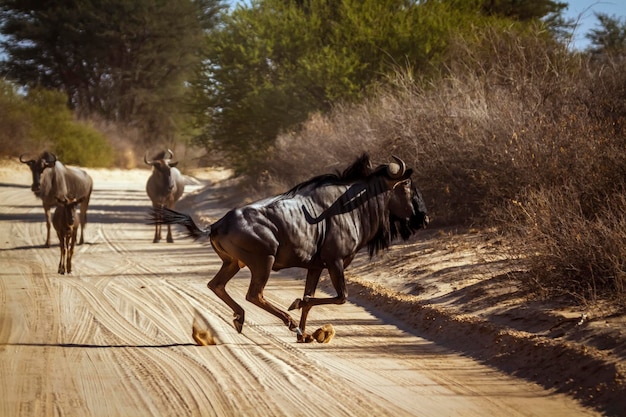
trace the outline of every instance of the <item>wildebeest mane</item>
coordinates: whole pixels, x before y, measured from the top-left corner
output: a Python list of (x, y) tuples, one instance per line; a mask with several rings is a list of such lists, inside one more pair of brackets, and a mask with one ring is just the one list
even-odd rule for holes
[(283, 194), (284, 197), (290, 197), (294, 195), (300, 190), (312, 185), (315, 187), (326, 185), (340, 185), (368, 178), (373, 172), (377, 172), (379, 169), (375, 171), (371, 168), (370, 156), (366, 153), (364, 153), (359, 157), (357, 158), (353, 164), (340, 173), (340, 172), (325, 174), (314, 177), (295, 186), (291, 189)]
[[(375, 175), (384, 175), (387, 171), (388, 165), (381, 165), (375, 168), (372, 167), (369, 155), (364, 153), (342, 172), (331, 173), (317, 176), (299, 184), (276, 198), (279, 200), (292, 197), (301, 190), (311, 186), (315, 188), (327, 185), (344, 185), (367, 179)], [(376, 234), (367, 244), (369, 256), (372, 257), (380, 252), (385, 250), (390, 246), (392, 241), (399, 235), (405, 240), (409, 238), (414, 231), (409, 222), (396, 218), (392, 214), (388, 217), (383, 219)], [(409, 170), (407, 177), (411, 175)]]

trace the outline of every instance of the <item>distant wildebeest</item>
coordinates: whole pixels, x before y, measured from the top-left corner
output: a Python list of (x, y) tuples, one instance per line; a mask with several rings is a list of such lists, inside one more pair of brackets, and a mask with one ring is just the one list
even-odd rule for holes
[(65, 198), (58, 200), (58, 204), (53, 215), (52, 222), (60, 242), (60, 259), (58, 269), (58, 274), (72, 273), (72, 258), (76, 241), (77, 233), (80, 222), (79, 216), (76, 210), (76, 206), (81, 203), (81, 200)]
[[(295, 331), (299, 342), (310, 342), (314, 338), (304, 332), (309, 309), (318, 304), (345, 304), (347, 294), (344, 271), (361, 248), (368, 246), (370, 257), (388, 247), (397, 234), (406, 239), (429, 222), (421, 192), (411, 183), (412, 169), (407, 169), (403, 161), (395, 157), (395, 162), (375, 168), (371, 167), (369, 156), (365, 153), (341, 174), (315, 177), (296, 186), (286, 193), (259, 201), (230, 211), (207, 229), (200, 229), (189, 215), (166, 209), (152, 210), (151, 219), (155, 223), (184, 225), (193, 238), (209, 237), (215, 251), (223, 262), (220, 270), (208, 284), (209, 288), (233, 310), (235, 328), (241, 333), (244, 322), (244, 310), (226, 292), (225, 285), (243, 267), (247, 265), (251, 272), (251, 279), (246, 299), (281, 319), (290, 330)], [(302, 309), (299, 325), (295, 323), (291, 316), (266, 300), (262, 295), (271, 271), (291, 267), (308, 269), (303, 299), (296, 299), (289, 309)], [(324, 269), (328, 270), (332, 284), (337, 293), (335, 298), (314, 298), (321, 273)]]
[(32, 181), (31, 189), (37, 197), (41, 198), (45, 214), (47, 231), (45, 246), (50, 247), (51, 208), (57, 205), (58, 200), (64, 200), (70, 195), (81, 201), (80, 214), (81, 234), (79, 244), (84, 244), (84, 230), (87, 220), (87, 211), (91, 193), (93, 189), (93, 180), (85, 171), (79, 168), (66, 166), (61, 163), (54, 154), (45, 151), (36, 159), (25, 160), (21, 154), (18, 160), (28, 165), (32, 173)]
[[(154, 208), (159, 208), (164, 207), (173, 209), (176, 203), (180, 198), (184, 191), (184, 180), (182, 175), (176, 166), (179, 162), (172, 162), (173, 152), (169, 150), (158, 153), (150, 162), (147, 158), (147, 152), (144, 156), (145, 163), (153, 167), (152, 173), (147, 182), (146, 190)], [(161, 240), (161, 223), (155, 224), (155, 233), (153, 241), (155, 244)], [(168, 225), (167, 242), (173, 242), (170, 225)]]

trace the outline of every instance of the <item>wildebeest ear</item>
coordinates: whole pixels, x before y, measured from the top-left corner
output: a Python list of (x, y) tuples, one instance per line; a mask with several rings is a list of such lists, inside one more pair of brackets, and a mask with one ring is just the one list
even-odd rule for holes
[(176, 162), (169, 162), (168, 166), (169, 165), (171, 167), (176, 167), (178, 165), (179, 161), (174, 161)]

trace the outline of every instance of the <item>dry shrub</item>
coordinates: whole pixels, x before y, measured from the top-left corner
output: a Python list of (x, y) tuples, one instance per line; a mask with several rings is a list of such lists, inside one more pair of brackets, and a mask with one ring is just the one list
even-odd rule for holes
[(516, 221), (509, 224), (509, 231), (514, 231), (519, 239), (516, 246), (526, 253), (530, 269), (527, 282), (536, 293), (546, 297), (567, 295), (584, 302), (593, 302), (599, 299), (607, 299), (624, 302), (626, 293), (626, 198), (622, 192), (613, 196), (603, 205), (592, 211), (586, 196), (573, 185), (561, 187), (528, 191), (520, 201), (514, 200), (508, 208), (509, 212), (508, 218)]
[[(380, 137), (368, 126), (371, 120), (367, 113), (367, 109), (362, 107), (356, 112), (352, 106), (344, 107), (339, 105), (327, 117), (318, 113), (311, 116), (299, 131), (282, 134), (277, 138), (275, 149), (272, 153), (272, 160), (268, 162), (262, 179), (275, 191), (282, 190), (295, 184), (317, 175), (343, 170), (361, 154), (376, 147), (376, 142), (380, 142)], [(390, 158), (387, 154), (380, 163), (388, 162)]]
[(110, 145), (114, 150), (114, 158), (113, 165), (118, 168), (129, 169), (136, 168), (138, 159), (143, 155), (142, 149), (135, 149), (139, 144), (143, 144), (138, 128), (128, 127), (121, 124), (105, 120), (96, 116), (92, 116), (89, 120), (92, 124), (107, 140)]

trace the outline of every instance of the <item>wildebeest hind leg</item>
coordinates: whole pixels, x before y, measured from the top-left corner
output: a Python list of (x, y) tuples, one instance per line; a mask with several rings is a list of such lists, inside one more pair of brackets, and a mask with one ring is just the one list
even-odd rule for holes
[(244, 309), (232, 299), (225, 289), (225, 287), (228, 282), (240, 269), (237, 260), (231, 259), (229, 260), (223, 260), (223, 263), (220, 269), (213, 279), (209, 281), (207, 285), (213, 292), (233, 310), (234, 314), (234, 325), (237, 331), (241, 334), (245, 317)]
[(252, 274), (250, 285), (245, 299), (281, 319), (288, 328), (300, 334), (298, 326), (290, 315), (286, 312), (278, 308), (264, 298), (263, 292), (269, 277), (275, 257), (270, 255), (259, 259), (260, 260), (247, 264)]

